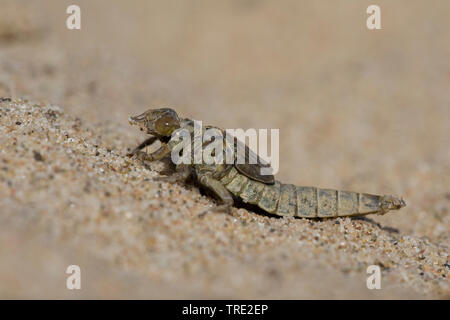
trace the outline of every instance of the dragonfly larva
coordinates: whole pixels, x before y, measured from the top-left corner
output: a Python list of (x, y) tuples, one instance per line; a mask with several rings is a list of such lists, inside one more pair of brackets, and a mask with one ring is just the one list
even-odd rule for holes
[[(208, 190), (212, 191), (221, 203), (215, 210), (230, 210), (234, 202), (234, 198), (239, 198), (244, 202), (257, 206), (266, 212), (280, 216), (291, 216), (307, 218), (357, 216), (377, 213), (384, 214), (391, 210), (397, 210), (405, 206), (404, 199), (391, 195), (378, 195), (356, 192), (327, 189), (305, 186), (295, 186), (291, 184), (285, 184), (275, 180), (273, 175), (262, 175), (259, 169), (269, 166), (258, 158), (257, 164), (250, 164), (247, 160), (243, 165), (236, 162), (229, 164), (206, 164), (202, 163), (178, 164), (176, 168), (176, 173), (168, 177), (159, 178), (159, 180), (174, 181), (185, 181), (189, 176), (194, 175), (199, 183)], [(194, 140), (194, 120), (180, 118), (175, 111), (169, 108), (161, 108), (159, 109), (151, 109), (137, 116), (128, 118), (131, 124), (137, 125), (151, 136), (134, 149), (128, 156), (135, 156), (143, 161), (157, 161), (170, 154), (174, 148), (179, 142), (177, 134), (181, 129), (187, 130)], [(160, 148), (150, 154), (141, 150), (158, 140), (162, 143)], [(253, 152), (244, 145), (246, 161), (250, 156)], [(223, 129), (205, 125), (202, 130), (213, 128), (220, 130), (225, 138), (225, 133)], [(235, 150), (240, 142), (236, 141)]]

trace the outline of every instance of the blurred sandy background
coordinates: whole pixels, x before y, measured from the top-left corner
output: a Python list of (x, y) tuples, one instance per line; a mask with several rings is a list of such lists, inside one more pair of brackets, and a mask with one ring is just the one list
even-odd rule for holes
[[(438, 247), (445, 262), (440, 264), (441, 277), (425, 291), (412, 282), (398, 281), (399, 289), (374, 294), (365, 288), (365, 273), (348, 277), (346, 272), (330, 275), (328, 284), (319, 285), (313, 280), (325, 277), (315, 265), (305, 267), (301, 274), (290, 273), (290, 277), (299, 283), (295, 289), (285, 282), (271, 292), (277, 297), (299, 298), (380, 297), (448, 297), (448, 264), (450, 187), (450, 26), (448, 1), (375, 1), (381, 8), (382, 30), (369, 31), (366, 27), (366, 9), (373, 1), (176, 1), (31, 1), (0, 0), (0, 96), (29, 99), (60, 106), (68, 115), (79, 118), (102, 137), (99, 141), (120, 154), (144, 138), (127, 124), (127, 116), (145, 111), (148, 107), (171, 106), (181, 115), (226, 128), (280, 128), (280, 164), (279, 179), (291, 183), (382, 194), (400, 194), (409, 205), (399, 212), (371, 218), (378, 226), (363, 221), (357, 223), (393, 230), (394, 235), (427, 241)], [(3, 249), (14, 252), (10, 245), (13, 239), (21, 254), (9, 254), (0, 270), (3, 279), (15, 277), (14, 266), (29, 258), (46, 273), (49, 279), (55, 279), (54, 272), (45, 267), (42, 250), (64, 265), (66, 261), (60, 247), (70, 248), (68, 255), (82, 256), (108, 285), (103, 289), (86, 289), (80, 297), (271, 297), (241, 280), (235, 291), (193, 284), (202, 275), (202, 266), (178, 288), (176, 280), (159, 285), (157, 273), (146, 274), (144, 266), (134, 268), (106, 259), (97, 262), (96, 249), (85, 250), (69, 239), (46, 237), (46, 225), (24, 236), (22, 227), (6, 227), (10, 221), (1, 227)], [(3, 297), (71, 297), (71, 293), (49, 286), (31, 293), (13, 281), (0, 291)], [(79, 4), (82, 11), (82, 30), (68, 31), (65, 26), (67, 5)], [(139, 292), (124, 284), (127, 276), (141, 285)], [(247, 263), (243, 260), (238, 262), (223, 272), (236, 272)], [(19, 202), (8, 202), (10, 215)], [(34, 238), (59, 248), (52, 250)], [(35, 206), (22, 204), (26, 211), (33, 211)], [(31, 268), (22, 272), (33, 279)], [(214, 275), (220, 278), (226, 283), (227, 275)], [(340, 297), (338, 287), (344, 288)], [(30, 258), (30, 251), (38, 258)]]

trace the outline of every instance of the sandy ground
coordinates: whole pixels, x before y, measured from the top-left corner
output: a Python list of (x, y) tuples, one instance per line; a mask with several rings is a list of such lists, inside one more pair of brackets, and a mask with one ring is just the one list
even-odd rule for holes
[[(236, 1), (220, 2), (78, 1), (82, 9), (82, 31), (70, 31), (65, 28), (65, 10), (71, 1), (30, 1), (2, 0), (0, 14), (0, 97), (11, 98), (0, 101), (0, 298), (407, 298), (449, 298), (450, 131), (450, 59), (448, 0), (432, 7), (424, 1), (381, 1), (383, 30), (369, 31), (365, 28), (366, 8), (371, 2), (315, 1)], [(400, 194), (407, 200), (408, 207), (382, 217), (315, 221), (269, 217), (237, 208), (229, 215), (217, 213), (198, 218), (198, 214), (215, 203), (192, 186), (154, 182), (164, 163), (156, 163), (149, 169), (123, 155), (145, 137), (127, 123), (127, 117), (151, 107), (172, 106), (182, 115), (226, 128), (280, 128), (280, 180), (292, 183), (383, 194)], [(72, 291), (65, 289), (66, 266), (79, 264), (82, 271), (82, 290)], [(366, 268), (375, 263), (382, 269), (382, 290), (366, 289)]]

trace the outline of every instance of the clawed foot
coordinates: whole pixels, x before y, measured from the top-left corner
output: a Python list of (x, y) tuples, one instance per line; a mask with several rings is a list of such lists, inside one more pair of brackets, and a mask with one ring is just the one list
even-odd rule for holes
[(130, 152), (125, 155), (130, 158), (134, 156), (140, 154), (138, 153), (143, 153), (147, 154), (147, 153), (143, 151), (139, 148), (136, 148)]
[(179, 177), (175, 176), (176, 175), (172, 175), (170, 176), (159, 176), (154, 178), (154, 181), (163, 182), (174, 183), (179, 181), (180, 180)]
[(153, 161), (152, 157), (147, 153), (143, 151), (134, 151), (132, 152), (127, 154), (127, 156), (131, 157), (136, 156), (136, 160), (137, 159), (142, 162), (149, 162)]
[(221, 212), (225, 213), (230, 214), (231, 212), (232, 207), (231, 206), (227, 204), (222, 204), (224, 205), (219, 205), (209, 209), (205, 210), (198, 215), (199, 218), (203, 218), (207, 213), (216, 213)]

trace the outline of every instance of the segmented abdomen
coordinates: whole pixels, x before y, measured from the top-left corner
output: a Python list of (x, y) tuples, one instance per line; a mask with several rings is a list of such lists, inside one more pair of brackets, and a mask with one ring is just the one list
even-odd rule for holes
[(381, 212), (380, 202), (381, 196), (368, 194), (310, 187), (295, 186), (291, 184), (283, 184), (277, 181), (272, 185), (265, 184), (257, 181), (252, 180), (241, 174), (233, 167), (228, 174), (221, 179), (221, 181), (229, 191), (236, 196), (241, 198), (244, 202), (256, 205), (267, 212), (281, 216), (293, 216), (310, 218), (321, 217), (354, 216), (367, 214)]

